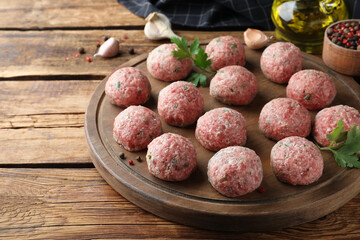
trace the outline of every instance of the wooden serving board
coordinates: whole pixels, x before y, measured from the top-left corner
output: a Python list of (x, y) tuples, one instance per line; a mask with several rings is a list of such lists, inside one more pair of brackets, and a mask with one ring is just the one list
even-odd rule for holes
[[(148, 172), (145, 158), (146, 150), (134, 153), (129, 152), (120, 147), (112, 138), (113, 120), (122, 109), (111, 104), (105, 95), (104, 89), (108, 76), (101, 82), (93, 94), (88, 106), (85, 119), (85, 129), (90, 153), (94, 164), (101, 175), (116, 191), (133, 203), (146, 210), (166, 219), (183, 224), (211, 230), (238, 231), (263, 231), (282, 228), (310, 221), (323, 216), (335, 210), (344, 204), (360, 192), (360, 169), (345, 169), (338, 167), (332, 155), (327, 152), (322, 152), (325, 164), (322, 177), (315, 183), (308, 186), (292, 186), (278, 181), (270, 169), (270, 152), (275, 142), (266, 138), (258, 129), (258, 117), (263, 106), (272, 99), (285, 96), (286, 85), (276, 84), (264, 78), (259, 65), (262, 52), (246, 48), (246, 68), (256, 75), (259, 85), (259, 91), (253, 102), (247, 106), (231, 107), (241, 112), (247, 120), (247, 133), (248, 139), (245, 146), (254, 150), (260, 156), (263, 165), (264, 177), (261, 186), (265, 188), (265, 192), (255, 191), (244, 196), (233, 198), (227, 198), (213, 189), (207, 179), (207, 163), (214, 153), (203, 148), (197, 141), (194, 135), (195, 125), (185, 128), (172, 127), (162, 121), (163, 132), (174, 132), (189, 138), (196, 147), (198, 158), (198, 166), (195, 172), (186, 180), (182, 182), (167, 182), (156, 178)], [(332, 76), (337, 88), (337, 95), (331, 105), (345, 104), (360, 109), (360, 88), (352, 79), (338, 74), (327, 68), (320, 59), (305, 53), (303, 59), (305, 69), (316, 69), (326, 72)], [(156, 106), (159, 91), (170, 83), (155, 79), (146, 71), (146, 54), (134, 58), (120, 67), (131, 66), (139, 68), (150, 80), (152, 87), (151, 99), (144, 105), (157, 112)], [(230, 107), (217, 101), (209, 95), (209, 87), (200, 87), (199, 89), (205, 99), (205, 111), (218, 107)], [(126, 156), (125, 161), (119, 158), (119, 152), (124, 152)], [(139, 156), (144, 160), (140, 163), (134, 159)], [(312, 110), (311, 115), (313, 120), (317, 112)], [(133, 160), (135, 164), (130, 166), (127, 160)]]

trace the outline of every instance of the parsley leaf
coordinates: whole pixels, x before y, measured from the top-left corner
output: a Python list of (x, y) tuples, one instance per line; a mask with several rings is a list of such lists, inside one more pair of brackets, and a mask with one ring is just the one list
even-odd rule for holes
[(172, 52), (173, 56), (177, 58), (178, 60), (182, 60), (186, 58), (191, 58), (194, 63), (201, 71), (200, 73), (192, 73), (188, 79), (188, 81), (193, 83), (196, 87), (197, 85), (206, 86), (207, 84), (207, 76), (203, 73), (215, 74), (216, 72), (209, 71), (211, 68), (211, 59), (208, 59), (208, 56), (205, 52), (200, 46), (198, 37), (193, 41), (190, 46), (190, 51), (188, 47), (188, 42), (183, 36), (181, 39), (172, 37), (171, 42), (175, 43), (179, 49)]
[(207, 85), (207, 78), (204, 74), (200, 73), (192, 73), (188, 79), (188, 81), (192, 83), (196, 86), (200, 85), (199, 84), (204, 87)]
[(200, 47), (199, 40), (197, 37), (192, 43), (190, 46), (190, 52), (191, 56), (198, 54)]
[(180, 51), (179, 50), (181, 51), (188, 52), (188, 41), (183, 37), (181, 37), (181, 39), (176, 37), (172, 37), (171, 40), (171, 42), (175, 43), (178, 47), (180, 49), (176, 51)]
[(349, 131), (345, 131), (343, 121), (344, 120), (340, 119), (337, 124), (337, 126), (331, 134), (327, 134), (327, 138), (331, 143), (329, 147), (323, 147), (319, 149), (324, 150), (328, 150), (332, 152), (338, 165), (342, 167), (351, 167), (360, 168), (360, 163), (359, 158), (356, 154), (360, 154), (360, 133), (359, 126), (353, 126)]
[(204, 69), (210, 69), (211, 63), (211, 59), (207, 59), (208, 57), (204, 50), (201, 48), (198, 49), (198, 53), (195, 57), (194, 64), (200, 68), (201, 69), (205, 71), (207, 71)]

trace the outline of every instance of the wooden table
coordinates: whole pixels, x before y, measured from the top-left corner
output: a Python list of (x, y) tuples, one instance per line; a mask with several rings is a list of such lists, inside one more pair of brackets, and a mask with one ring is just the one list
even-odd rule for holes
[[(160, 43), (146, 40), (143, 32), (144, 20), (134, 15), (114, 0), (94, 1), (88, 0), (36, 1), (14, 0), (10, 1), (0, 0), (0, 143), (0, 239), (130, 239), (139, 238), (162, 239), (166, 238), (179, 239), (249, 239), (260, 238), (273, 239), (306, 238), (325, 239), (360, 238), (360, 194), (336, 211), (318, 220), (281, 230), (259, 233), (227, 233), (201, 230), (177, 224), (155, 216), (134, 205), (115, 192), (102, 178), (92, 164), (87, 148), (84, 130), (84, 113), (90, 97), (99, 82), (114, 68), (133, 57), (128, 52), (128, 48), (133, 47), (137, 55), (152, 49)], [(122, 56), (110, 59), (97, 58), (88, 63), (86, 59), (96, 51), (96, 44), (103, 35), (119, 37)], [(190, 40), (197, 36), (201, 39), (209, 39), (229, 32), (175, 31)], [(76, 56), (76, 49), (81, 46), (85, 48), (86, 54)], [(242, 38), (242, 32), (231, 32), (235, 36)]]

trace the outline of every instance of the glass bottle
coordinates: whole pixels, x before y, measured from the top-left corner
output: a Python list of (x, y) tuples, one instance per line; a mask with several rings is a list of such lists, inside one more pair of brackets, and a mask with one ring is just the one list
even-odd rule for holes
[(278, 40), (282, 40), (294, 43), (296, 45), (303, 51), (309, 53), (320, 54), (322, 50), (323, 39), (325, 28), (334, 22), (346, 19), (348, 18), (348, 12), (344, 0), (274, 0), (272, 7), (271, 17), (275, 27), (275, 36)]

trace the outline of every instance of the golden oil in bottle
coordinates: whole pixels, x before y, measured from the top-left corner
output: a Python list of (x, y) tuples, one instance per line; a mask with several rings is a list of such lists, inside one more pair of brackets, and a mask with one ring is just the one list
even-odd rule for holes
[(275, 27), (275, 37), (280, 40), (284, 40), (295, 44), (303, 51), (309, 53), (320, 54), (322, 50), (323, 39), (325, 28), (334, 22), (346, 19), (348, 18), (348, 12), (345, 4), (343, 0), (274, 0), (272, 7), (272, 12), (271, 17)]

